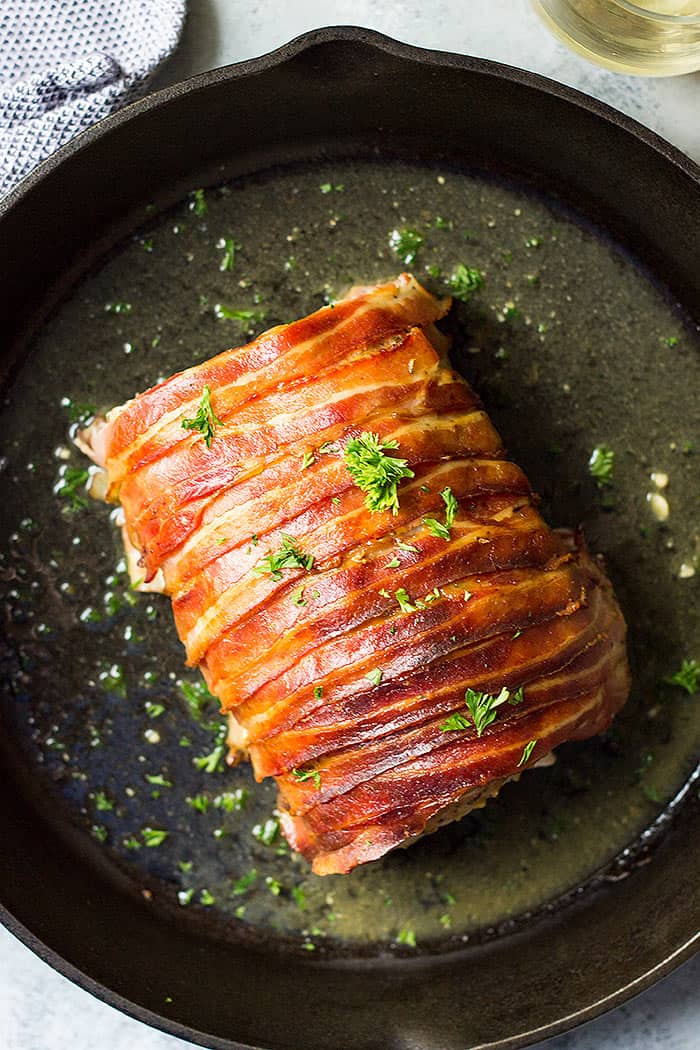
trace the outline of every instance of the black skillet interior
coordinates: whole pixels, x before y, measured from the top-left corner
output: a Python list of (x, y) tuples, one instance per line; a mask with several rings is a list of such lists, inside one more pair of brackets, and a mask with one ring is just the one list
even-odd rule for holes
[[(691, 164), (619, 116), (552, 84), (492, 64), (416, 51), (360, 30), (325, 30), (293, 43), (273, 56), (198, 78), (129, 109), (63, 152), (62, 164), (51, 161), (10, 201), (2, 219), (9, 358), (21, 350), (54, 301), (117, 237), (135, 226), (145, 201), (173, 202), (192, 188), (283, 164), (374, 156), (510, 176), (559, 198), (601, 225), (667, 284), (692, 317), (700, 317), (698, 181)], [(687, 799), (654, 849), (653, 863), (639, 865), (621, 882), (607, 882), (558, 914), (460, 953), (409, 958), (311, 960), (283, 954), (280, 943), (250, 944), (217, 938), (215, 927), (175, 921), (158, 911), (58, 814), (47, 815), (8, 755), (2, 819), (10, 863), (4, 867), (2, 893), (8, 925), (52, 964), (104, 998), (143, 1019), (210, 1045), (313, 1046), (515, 1046), (554, 1033), (633, 994), (690, 953), (699, 918), (694, 886), (700, 818), (696, 799)], [(466, 988), (478, 989), (478, 1009), (456, 1010)], [(664, 924), (649, 924), (651, 914), (664, 914)]]

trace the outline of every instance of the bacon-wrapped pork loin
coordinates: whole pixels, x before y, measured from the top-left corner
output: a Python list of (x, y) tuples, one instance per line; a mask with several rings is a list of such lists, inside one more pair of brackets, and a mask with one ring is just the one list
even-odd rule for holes
[(567, 740), (586, 738), (605, 729), (629, 693), (624, 624), (609, 582), (578, 536), (552, 531), (541, 518), (524, 472), (505, 457), (499, 437), (473, 390), (447, 363), (444, 338), (434, 325), (450, 308), (406, 274), (385, 285), (353, 291), (346, 299), (170, 378), (116, 409), (82, 437), (92, 456), (107, 471), (108, 497), (123, 507), (127, 543), (140, 563), (137, 574), (169, 595), (189, 665), (197, 665), (231, 721), (231, 744), (250, 756), (257, 779), (275, 777), (284, 833), (320, 874), (343, 873), (464, 814)]

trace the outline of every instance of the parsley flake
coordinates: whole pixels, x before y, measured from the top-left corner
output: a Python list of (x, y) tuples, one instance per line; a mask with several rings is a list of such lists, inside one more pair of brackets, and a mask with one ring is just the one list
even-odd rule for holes
[(404, 551), (409, 552), (419, 553), (419, 548), (414, 545), (403, 542), (399, 540), (396, 540), (396, 545), (399, 549)]
[(465, 302), (469, 300), (473, 294), (480, 290), (484, 285), (484, 275), (482, 271), (476, 268), (470, 267), (460, 263), (455, 269), (449, 281), (454, 297)]
[(186, 803), (194, 809), (202, 813), (206, 813), (208, 811), (210, 804), (210, 800), (208, 796), (204, 794), (198, 794), (192, 797), (189, 796), (185, 798)]
[(694, 659), (683, 659), (680, 670), (671, 676), (665, 679), (665, 683), (677, 686), (684, 689), (690, 696), (700, 691), (700, 663)]
[(382, 442), (377, 434), (365, 432), (358, 438), (350, 440), (347, 444), (344, 455), (347, 468), (356, 485), (366, 493), (365, 503), (370, 511), (382, 511), (391, 510), (395, 516), (399, 512), (398, 485), (402, 479), (414, 477), (414, 472), (408, 467), (405, 459), (388, 456), (385, 452), (399, 448), (398, 441), (392, 440)]
[(529, 759), (537, 743), (537, 739), (534, 739), (527, 742), (523, 749), (521, 757), (518, 763), (518, 767), (524, 765)]
[(216, 426), (222, 425), (222, 421), (217, 417), (211, 404), (211, 395), (209, 386), (205, 384), (196, 416), (183, 419), (181, 425), (182, 429), (197, 431), (203, 436), (207, 448), (211, 448)]
[(408, 266), (413, 265), (416, 261), (418, 253), (423, 243), (423, 236), (415, 229), (405, 227), (401, 229), (394, 229), (389, 236), (389, 245), (403, 263)]
[(147, 827), (142, 830), (142, 838), (145, 846), (150, 847), (156, 847), (162, 844), (170, 833), (166, 830), (158, 829)]
[(114, 809), (114, 804), (109, 799), (103, 791), (96, 791), (94, 795), (95, 806), (98, 811), (110, 811)]
[(256, 869), (251, 869), (250, 871), (242, 876), (233, 883), (232, 890), (232, 895), (237, 896), (245, 894), (258, 877), (258, 873)]
[(378, 668), (368, 672), (364, 677), (369, 680), (373, 685), (378, 686), (381, 682), (383, 675), (383, 671)]
[(303, 596), (304, 591), (304, 587), (302, 587), (292, 594), (291, 598), (292, 602), (295, 606), (302, 607), (307, 606), (307, 600)]
[(450, 540), (451, 536), (450, 530), (447, 526), (436, 519), (431, 517), (424, 518), (424, 523), (429, 532), (434, 536), (446, 540)]
[(232, 238), (223, 238), (219, 243), (219, 247), (225, 250), (219, 265), (220, 272), (228, 272), (232, 271), (234, 266), (235, 250), (241, 246)]
[(304, 454), (302, 459), (301, 470), (305, 470), (311, 466), (315, 463), (315, 456), (313, 452), (306, 451)]
[(200, 188), (192, 191), (190, 197), (189, 207), (197, 216), (202, 217), (208, 212), (208, 206), (205, 197), (204, 189)]
[(321, 776), (320, 771), (316, 769), (302, 769), (296, 768), (292, 770), (292, 775), (297, 782), (304, 782), (313, 779), (314, 785), (317, 789), (320, 788)]
[(317, 685), (314, 689), (314, 699), (321, 699), (323, 695), (323, 686)]
[(393, 593), (397, 601), (402, 612), (409, 613), (416, 611), (418, 606), (412, 603), (408, 594), (405, 588), (400, 588)]
[(440, 522), (434, 518), (430, 517), (424, 519), (424, 523), (429, 532), (438, 538), (441, 538), (447, 541), (451, 539), (451, 528), (453, 524), (459, 504), (452, 492), (451, 488), (448, 485), (440, 494), (446, 507), (445, 518), (445, 523)]
[(81, 493), (86, 492), (90, 477), (89, 471), (85, 469), (66, 467), (61, 469), (59, 479), (53, 489), (54, 493), (67, 501), (67, 509), (71, 511), (84, 510), (88, 505), (88, 500)]
[(588, 464), (589, 472), (594, 479), (597, 485), (601, 487), (612, 484), (614, 464), (614, 451), (604, 444), (600, 444), (594, 448), (589, 458)]

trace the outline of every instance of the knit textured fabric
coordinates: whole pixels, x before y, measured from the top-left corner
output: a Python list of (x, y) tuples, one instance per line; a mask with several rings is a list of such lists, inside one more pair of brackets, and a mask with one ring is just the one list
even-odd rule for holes
[(41, 161), (90, 125), (144, 94), (152, 74), (176, 47), (184, 20), (185, 0), (0, 0), (0, 197), (6, 194)]

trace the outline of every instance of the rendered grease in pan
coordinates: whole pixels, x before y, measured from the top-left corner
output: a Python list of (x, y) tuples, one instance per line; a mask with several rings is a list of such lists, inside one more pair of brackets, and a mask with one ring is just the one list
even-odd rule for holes
[[(143, 228), (77, 288), (45, 327), (2, 412), (2, 590), (6, 619), (3, 680), (13, 732), (51, 807), (62, 805), (155, 899), (252, 930), (293, 934), (311, 951), (333, 939), (369, 945), (450, 943), (542, 906), (584, 881), (637, 837), (685, 782), (700, 742), (700, 698), (663, 682), (687, 660), (700, 658), (700, 503), (700, 342), (680, 312), (632, 261), (571, 217), (514, 188), (453, 173), (406, 167), (344, 165), (273, 173), (197, 194), (162, 216), (145, 209)], [(409, 268), (434, 291), (444, 290), (460, 262), (484, 271), (484, 288), (454, 312), (454, 360), (478, 390), (512, 454), (542, 495), (545, 514), (554, 525), (583, 525), (591, 549), (603, 553), (629, 623), (634, 689), (629, 703), (606, 736), (560, 748), (555, 766), (528, 773), (480, 811), (407, 849), (344, 876), (318, 878), (283, 843), (274, 817), (275, 787), (254, 784), (248, 766), (224, 769), (214, 706), (205, 702), (197, 722), (184, 694), (197, 706), (196, 673), (186, 670), (166, 599), (135, 594), (127, 583), (110, 508), (84, 497), (86, 463), (69, 440), (70, 420), (89, 406), (106, 410), (163, 377), (246, 339), (267, 326), (305, 315), (356, 282), (373, 282)], [(611, 484), (598, 487), (589, 473), (588, 456), (601, 443), (615, 452)], [(390, 244), (393, 231), (411, 230), (415, 259), (404, 265)], [(662, 523), (651, 512), (660, 491), (671, 512)]]

